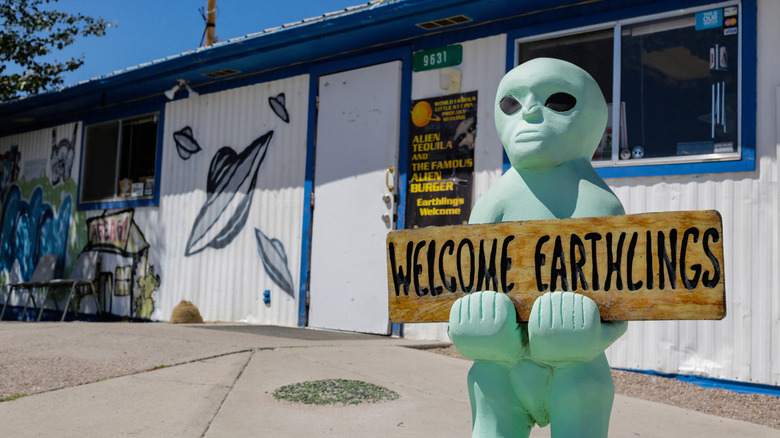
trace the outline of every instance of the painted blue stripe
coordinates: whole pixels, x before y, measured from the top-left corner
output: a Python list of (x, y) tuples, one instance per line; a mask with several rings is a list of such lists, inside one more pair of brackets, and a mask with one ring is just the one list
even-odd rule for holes
[[(403, 60), (402, 73), (401, 99), (400, 112), (400, 125), (399, 144), (397, 192), (398, 194), (396, 229), (405, 229), (405, 212), (407, 189), (407, 178), (409, 163), (409, 142), (410, 120), (412, 92), (412, 64), (411, 60), (412, 54), (410, 49)], [(392, 335), (400, 337), (404, 337), (404, 324), (397, 323), (392, 325)]]
[(409, 137), (410, 128), (409, 124), (411, 119), (412, 67), (411, 59), (412, 55), (411, 50), (407, 50), (405, 58), (403, 58), (400, 114), (400, 122), (398, 166), (398, 212), (397, 229), (405, 229), (405, 212), (407, 189), (407, 177), (409, 165)]
[(304, 327), (308, 325), (308, 312), (307, 299), (311, 245), (312, 210), (311, 203), (311, 197), (313, 190), (314, 158), (315, 146), (314, 142), (317, 116), (316, 104), (318, 85), (318, 77), (310, 73), (309, 80), (309, 105), (307, 129), (307, 146), (303, 206), (302, 235), (300, 256), (301, 264), (299, 279), (299, 292), (298, 327)]
[(652, 370), (644, 370), (621, 368), (613, 368), (619, 370), (633, 372), (673, 379), (694, 384), (701, 387), (710, 388), (723, 389), (742, 394), (759, 394), (780, 397), (780, 386), (776, 386), (751, 382), (746, 382), (699, 376), (670, 373), (665, 373)]

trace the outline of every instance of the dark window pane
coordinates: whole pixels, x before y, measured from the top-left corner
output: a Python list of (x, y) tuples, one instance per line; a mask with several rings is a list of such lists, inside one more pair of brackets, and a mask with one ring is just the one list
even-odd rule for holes
[(119, 179), (123, 179), (128, 178), (137, 183), (146, 178), (153, 178), (155, 169), (157, 136), (157, 123), (151, 116), (143, 119), (130, 120), (123, 122), (120, 169)]
[(118, 121), (101, 124), (87, 127), (81, 183), (81, 202), (92, 202), (113, 197), (115, 182), (115, 171), (117, 155), (117, 141), (119, 129)]
[[(536, 41), (523, 42), (518, 45), (519, 64), (538, 57), (556, 58), (575, 64), (589, 73), (597, 82), (611, 110), (613, 71), (613, 36), (614, 32), (611, 28), (602, 30)], [(611, 130), (609, 123), (604, 138), (594, 156), (594, 160), (611, 160), (610, 144)]]
[(119, 196), (138, 198), (153, 197), (155, 174), (157, 139), (157, 115), (148, 115), (89, 126), (88, 125), (84, 153), (84, 164), (81, 183), (81, 202), (113, 201)]
[(642, 158), (658, 158), (734, 152), (738, 150), (737, 114), (738, 104), (737, 96), (738, 84), (737, 79), (738, 39), (737, 35), (724, 35), (724, 27), (696, 30), (694, 14), (624, 27), (622, 36), (621, 99), (625, 102), (626, 132), (629, 148), (642, 147)]

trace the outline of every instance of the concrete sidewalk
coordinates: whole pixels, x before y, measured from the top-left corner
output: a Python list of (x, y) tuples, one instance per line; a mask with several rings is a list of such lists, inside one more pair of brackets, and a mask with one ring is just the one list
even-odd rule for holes
[[(190, 325), (109, 323), (22, 323), (0, 322), (0, 357), (18, 358), (21, 351), (38, 361), (65, 364), (72, 358), (78, 366), (95, 366), (110, 378), (118, 368), (126, 375), (38, 394), (0, 403), (0, 437), (132, 437), (343, 437), (350, 436), (373, 437), (470, 437), (471, 415), (465, 381), (470, 362), (408, 347), (419, 346), (425, 343), (385, 337), (285, 328), (238, 325)], [(649, 402), (617, 396), (612, 415), (610, 437), (779, 437), (780, 433), (774, 429)], [(327, 378), (341, 378), (365, 381), (391, 389), (401, 395), (398, 400), (349, 406), (309, 406), (278, 402), (272, 395), (274, 389), (287, 384)], [(549, 437), (549, 428), (536, 429), (531, 437)]]

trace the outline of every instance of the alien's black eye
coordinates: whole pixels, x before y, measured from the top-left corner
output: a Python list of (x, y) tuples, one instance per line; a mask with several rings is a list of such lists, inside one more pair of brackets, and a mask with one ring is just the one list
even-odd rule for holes
[(545, 103), (545, 106), (557, 112), (565, 112), (571, 109), (575, 106), (577, 102), (575, 97), (567, 93), (560, 92), (554, 94), (549, 97)]
[(507, 115), (511, 115), (519, 111), (522, 107), (521, 103), (514, 97), (510, 95), (508, 95), (501, 99), (499, 105), (501, 110)]

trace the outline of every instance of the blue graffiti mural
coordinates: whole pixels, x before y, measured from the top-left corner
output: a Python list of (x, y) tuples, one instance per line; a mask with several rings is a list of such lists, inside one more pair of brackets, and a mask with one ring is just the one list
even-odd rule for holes
[(7, 193), (3, 204), (0, 233), (0, 248), (2, 252), (0, 259), (0, 269), (10, 270), (15, 261), (19, 264), (21, 274), (23, 279), (28, 280), (31, 276), (38, 259), (45, 254), (58, 254), (57, 273), (61, 274), (64, 267), (72, 205), (71, 196), (66, 194), (56, 216), (53, 207), (43, 200), (43, 190), (40, 186), (36, 187), (28, 201), (22, 200), (21, 191), (17, 185), (12, 185)]

